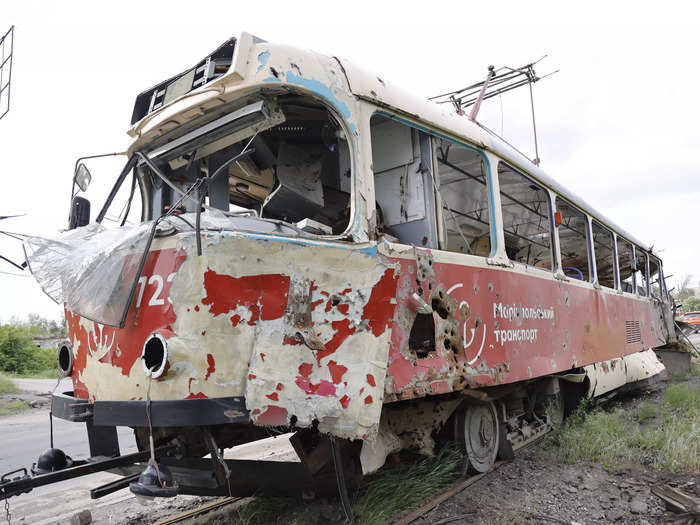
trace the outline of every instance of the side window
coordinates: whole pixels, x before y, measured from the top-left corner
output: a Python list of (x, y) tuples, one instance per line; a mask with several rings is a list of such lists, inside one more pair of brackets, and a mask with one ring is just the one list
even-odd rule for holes
[(404, 244), (433, 248), (437, 248), (437, 235), (431, 142), (429, 135), (382, 115), (374, 115), (370, 120), (372, 151), (372, 164), (374, 179), (378, 235), (384, 234)]
[(647, 286), (646, 263), (646, 253), (639, 247), (635, 246), (635, 258), (636, 262), (635, 269), (636, 289), (638, 294), (642, 296), (647, 296)]
[(511, 260), (527, 265), (549, 270), (553, 269), (553, 261), (551, 245), (550, 216), (549, 194), (546, 190), (504, 163), (499, 163), (498, 170), (506, 253)]
[(592, 233), (595, 256), (596, 270), (597, 277), (599, 285), (615, 289), (615, 271), (614, 267), (615, 263), (612, 232), (598, 223), (594, 219), (592, 222)]
[(625, 292), (634, 293), (633, 281), (634, 265), (632, 244), (619, 237), (617, 241), (620, 282), (621, 290)]
[(556, 202), (557, 213), (554, 219), (558, 230), (561, 256), (562, 270), (567, 277), (573, 278), (585, 281), (591, 281), (591, 275), (589, 267), (587, 224), (587, 216), (582, 212), (558, 196)]
[(458, 252), (488, 257), (491, 251), (489, 205), (489, 196), (487, 182), (487, 168), (485, 159), (477, 152), (441, 139), (435, 139), (440, 185), (440, 191), (445, 229), (445, 249)]
[(649, 255), (649, 280), (651, 296), (657, 299), (661, 299), (663, 296), (662, 289), (663, 291), (663, 285), (661, 281), (662, 277), (661, 278), (662, 273), (660, 270), (660, 262), (655, 256)]

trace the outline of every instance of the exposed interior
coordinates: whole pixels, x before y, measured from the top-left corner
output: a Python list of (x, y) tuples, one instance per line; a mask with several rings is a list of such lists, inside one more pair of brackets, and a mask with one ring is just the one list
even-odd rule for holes
[[(232, 213), (247, 213), (260, 217), (285, 221), (309, 233), (324, 235), (344, 233), (350, 219), (350, 155), (344, 131), (330, 111), (322, 104), (308, 95), (287, 93), (268, 100), (251, 99), (237, 102), (239, 107), (221, 108), (198, 123), (199, 129), (213, 128), (181, 145), (183, 133), (197, 135), (197, 127), (178, 128), (181, 137), (152, 145), (150, 155), (156, 164), (181, 191), (186, 192), (203, 176), (212, 177), (204, 203), (213, 208)], [(166, 212), (181, 198), (179, 194), (152, 176), (153, 183), (152, 200), (153, 217)], [(175, 213), (196, 211), (196, 200), (185, 199)]]
[(437, 248), (435, 201), (430, 137), (426, 134), (382, 115), (374, 115), (370, 121), (372, 148), (372, 167), (374, 176), (377, 222), (377, 235), (387, 235), (390, 239), (406, 244), (429, 248)]
[[(370, 120), (378, 236), (386, 235), (392, 241), (415, 246), (437, 247), (437, 221), (442, 220), (439, 247), (445, 250), (488, 258), (492, 249), (488, 163), (484, 156), (477, 150), (414, 128), (386, 115), (376, 114)], [(515, 262), (550, 271), (555, 269), (552, 226), (557, 227), (562, 272), (570, 278), (587, 282), (597, 281), (603, 287), (616, 289), (616, 262), (620, 269), (620, 290), (646, 295), (648, 290), (656, 297), (666, 297), (660, 281), (661, 263), (641, 249), (620, 238), (617, 245), (619, 257), (617, 262), (613, 231), (592, 218), (589, 230), (588, 215), (571, 202), (557, 195), (555, 208), (550, 202), (550, 193), (541, 185), (504, 162), (499, 162), (497, 172), (498, 176), (506, 256)], [(422, 327), (429, 324), (416, 320), (411, 336), (412, 348), (421, 353), (427, 348), (428, 334)], [(649, 283), (646, 282), (647, 257), (649, 257)]]

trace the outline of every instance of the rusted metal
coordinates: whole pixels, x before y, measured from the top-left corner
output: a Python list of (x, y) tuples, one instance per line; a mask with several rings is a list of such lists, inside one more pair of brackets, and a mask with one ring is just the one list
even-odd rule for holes
[(195, 508), (175, 514), (158, 521), (153, 525), (170, 525), (192, 519), (227, 506), (242, 500), (244, 498), (238, 497), (226, 497), (219, 500), (201, 505)]

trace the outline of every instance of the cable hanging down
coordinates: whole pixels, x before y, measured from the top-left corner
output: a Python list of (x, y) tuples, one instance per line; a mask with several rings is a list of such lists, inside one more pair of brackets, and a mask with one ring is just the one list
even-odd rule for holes
[(540, 59), (517, 68), (505, 66), (495, 69), (493, 65), (488, 67), (488, 72), (485, 80), (470, 85), (463, 88), (428, 98), (438, 104), (452, 104), (459, 115), (465, 115), (465, 109), (471, 107), (471, 111), (468, 116), (470, 120), (483, 127), (477, 120), (478, 113), (482, 102), (485, 100), (526, 85), (530, 88), (530, 100), (535, 152), (535, 158), (530, 160), (538, 166), (540, 162), (538, 148), (532, 84), (558, 72), (559, 69), (542, 76), (537, 76), (534, 66), (548, 56), (544, 55)]

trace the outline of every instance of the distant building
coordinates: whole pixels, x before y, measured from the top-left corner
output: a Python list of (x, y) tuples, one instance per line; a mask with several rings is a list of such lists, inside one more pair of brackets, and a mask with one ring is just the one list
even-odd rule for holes
[(58, 348), (61, 342), (65, 338), (61, 337), (34, 337), (32, 340), (35, 345), (40, 348)]

